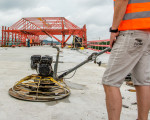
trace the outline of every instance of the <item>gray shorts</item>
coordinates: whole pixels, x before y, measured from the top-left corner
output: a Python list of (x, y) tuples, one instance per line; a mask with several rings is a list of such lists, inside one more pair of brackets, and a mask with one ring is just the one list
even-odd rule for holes
[(132, 71), (132, 80), (134, 85), (150, 85), (150, 32), (146, 31), (134, 30), (130, 30), (126, 31), (121, 31), (112, 49), (111, 53), (106, 70), (103, 76), (102, 82), (104, 85), (108, 85), (112, 86), (119, 87), (121, 86), (126, 76)]

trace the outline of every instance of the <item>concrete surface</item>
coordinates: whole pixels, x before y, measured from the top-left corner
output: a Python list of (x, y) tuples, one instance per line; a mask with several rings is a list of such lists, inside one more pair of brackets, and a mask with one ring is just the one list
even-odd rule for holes
[[(28, 75), (32, 74), (37, 72), (30, 69), (30, 56), (35, 54), (48, 55), (56, 56), (56, 50), (48, 46), (42, 47), (34, 47), (28, 48), (24, 47), (18, 48), (19, 47), (13, 48), (0, 48), (0, 120), (107, 120), (107, 113), (105, 103), (105, 97), (103, 88), (101, 84), (101, 80), (103, 73), (106, 69), (103, 67), (99, 67), (95, 64), (91, 62), (78, 69), (74, 77), (70, 79), (66, 79), (66, 82), (71, 89), (71, 95), (65, 99), (51, 102), (33, 102), (23, 101), (13, 98), (8, 95), (8, 91), (15, 83), (15, 82)], [(77, 51), (67, 49), (63, 49), (61, 54), (60, 61), (65, 62), (59, 64), (59, 70), (57, 71), (62, 71), (72, 67), (86, 59), (88, 55), (94, 51), (89, 50)], [(135, 120), (137, 115), (137, 109), (136, 105), (132, 105), (132, 103), (136, 102), (136, 98), (134, 93), (128, 91), (131, 87), (125, 85), (125, 82), (121, 88), (123, 99), (123, 104), (129, 106), (129, 108), (123, 108), (122, 113), (121, 120)], [(108, 54), (104, 54), (99, 57), (100, 61), (101, 60), (106, 64), (109, 56)], [(72, 76), (72, 73), (65, 78)]]

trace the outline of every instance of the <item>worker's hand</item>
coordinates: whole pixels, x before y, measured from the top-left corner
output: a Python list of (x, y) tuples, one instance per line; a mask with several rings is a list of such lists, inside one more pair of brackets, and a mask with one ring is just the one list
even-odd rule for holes
[(119, 34), (119, 32), (115, 33), (111, 33), (110, 38), (110, 48), (112, 48), (114, 43), (116, 40), (116, 38)]

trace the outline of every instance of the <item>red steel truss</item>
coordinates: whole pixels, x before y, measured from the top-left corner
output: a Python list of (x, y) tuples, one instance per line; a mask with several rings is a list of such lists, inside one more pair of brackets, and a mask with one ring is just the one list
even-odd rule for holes
[[(7, 45), (11, 42), (12, 43), (17, 43), (21, 44), (25, 46), (26, 42), (26, 39), (33, 39), (32, 44), (39, 44), (41, 40), (43, 40), (47, 38), (48, 36), (53, 38), (57, 40), (57, 41), (61, 43), (61, 47), (65, 47), (66, 43), (72, 35), (75, 35), (83, 39), (83, 46), (87, 47), (87, 42), (86, 29), (86, 25), (83, 26), (83, 28), (81, 28), (71, 22), (65, 18), (63, 17), (30, 17), (26, 18), (23, 18), (14, 24), (10, 27), (7, 28), (7, 27), (2, 26), (2, 45)], [(61, 41), (56, 35), (61, 35), (62, 37)], [(67, 38), (64, 37), (67, 35)]]

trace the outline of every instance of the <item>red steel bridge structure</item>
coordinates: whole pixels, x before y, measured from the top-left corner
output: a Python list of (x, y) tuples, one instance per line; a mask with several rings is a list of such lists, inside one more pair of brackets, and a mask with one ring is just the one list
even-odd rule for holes
[[(87, 47), (87, 40), (86, 29), (86, 25), (83, 26), (83, 28), (81, 28), (76, 25), (65, 18), (63, 17), (26, 17), (28, 18), (23, 18), (21, 19), (10, 27), (2, 26), (2, 36), (1, 45), (4, 46), (8, 46), (10, 42), (11, 43), (14, 44), (18, 44), (22, 46), (26, 46), (26, 40), (28, 39), (32, 39), (32, 44), (38, 45), (40, 42), (48, 37), (54, 38), (56, 40), (61, 43), (61, 48), (65, 47), (66, 43), (72, 35), (78, 36), (78, 37), (82, 38), (83, 43), (82, 43), (84, 47)], [(62, 40), (58, 38), (57, 35), (61, 35)]]

